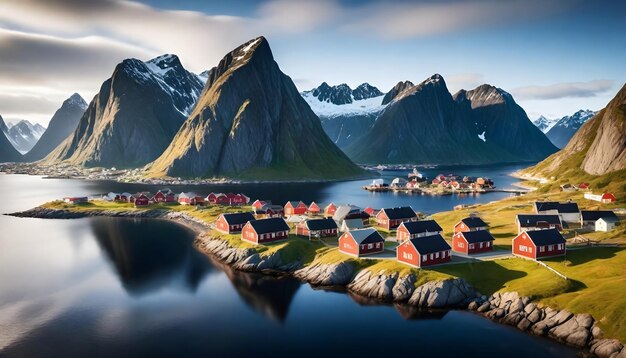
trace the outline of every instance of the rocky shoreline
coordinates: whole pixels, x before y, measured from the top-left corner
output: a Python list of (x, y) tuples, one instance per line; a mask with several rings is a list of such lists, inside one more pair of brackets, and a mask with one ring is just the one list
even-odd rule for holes
[(299, 261), (287, 263), (283, 262), (278, 251), (265, 256), (251, 248), (233, 248), (228, 241), (210, 236), (209, 225), (184, 213), (159, 210), (73, 212), (69, 210), (48, 209), (39, 207), (9, 216), (57, 219), (67, 219), (89, 217), (112, 217), (145, 218), (171, 220), (188, 227), (198, 233), (194, 244), (197, 249), (236, 270), (277, 275), (291, 275), (314, 286), (325, 287), (343, 287), (351, 294), (385, 303), (403, 304), (418, 308), (467, 309), (499, 323), (513, 326), (528, 333), (553, 339), (589, 352), (601, 358), (626, 358), (626, 348), (618, 340), (604, 338), (601, 330), (592, 316), (588, 314), (574, 314), (566, 310), (557, 310), (534, 303), (529, 297), (521, 297), (515, 292), (495, 293), (489, 297), (483, 296), (464, 280), (460, 278), (431, 281), (416, 287), (417, 278), (415, 274), (401, 275), (384, 271), (373, 272), (366, 269), (358, 271), (351, 263), (323, 264), (314, 263), (306, 266)]

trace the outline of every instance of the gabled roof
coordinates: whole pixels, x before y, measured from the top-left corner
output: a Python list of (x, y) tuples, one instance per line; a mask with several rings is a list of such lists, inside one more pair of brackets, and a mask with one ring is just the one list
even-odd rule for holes
[(351, 213), (360, 212), (360, 208), (356, 206), (350, 205), (341, 205), (337, 207), (333, 217), (334, 220), (339, 221), (343, 220), (347, 215)]
[(486, 227), (488, 226), (486, 222), (484, 222), (481, 218), (477, 217), (468, 217), (461, 220), (467, 227), (471, 228), (482, 227)]
[(322, 230), (337, 229), (337, 223), (331, 218), (326, 218), (322, 219), (315, 219), (307, 220), (305, 224), (308, 229), (311, 230)]
[(468, 243), (476, 243), (488, 241), (493, 241), (495, 240), (488, 230), (480, 230), (476, 231), (471, 231), (458, 233), (463, 236)]
[(411, 218), (418, 216), (416, 214), (411, 207), (397, 207), (395, 208), (385, 208), (380, 211), (384, 211), (388, 218), (392, 220), (398, 219)]
[(434, 220), (420, 220), (422, 221), (410, 222), (403, 222), (400, 226), (404, 226), (411, 235), (429, 232), (439, 232), (443, 231), (440, 225)]
[(360, 229), (348, 231), (348, 232), (353, 238), (356, 242), (358, 244), (372, 243), (377, 242), (384, 241), (384, 239), (379, 232), (372, 228), (363, 228), (365, 229)]
[(300, 201), (289, 201), (284, 205), (291, 204), (291, 206), (295, 208), (299, 206), (301, 204), (305, 205), (304, 204), (304, 203)]
[(242, 212), (240, 213), (228, 213), (222, 214), (222, 215), (228, 224), (231, 225), (244, 224), (249, 221), (255, 220), (253, 213), (249, 212)]
[(557, 229), (546, 229), (542, 230), (527, 231), (526, 233), (530, 239), (534, 242), (535, 245), (540, 246), (559, 244), (564, 244), (566, 241), (561, 234)]
[(535, 207), (538, 212), (552, 210), (557, 210), (558, 213), (576, 213), (580, 212), (578, 205), (574, 202), (558, 203), (560, 202), (535, 202)]
[(616, 217), (602, 217), (597, 220), (602, 220), (608, 223), (618, 223), (621, 221)]
[(257, 234), (274, 233), (272, 232), (286, 231), (291, 230), (287, 224), (284, 219), (280, 218), (266, 218), (268, 219), (253, 220), (248, 222), (253, 228)]
[(343, 225), (349, 230), (360, 229), (364, 227), (362, 219), (357, 218), (355, 219), (347, 219), (343, 221)]
[(180, 193), (179, 198), (193, 198), (199, 196), (194, 192), (181, 192), (181, 195)]
[(608, 210), (586, 211), (585, 210), (581, 211), (582, 220), (585, 221), (595, 221), (600, 218), (613, 218), (617, 219), (617, 215), (612, 211)]
[(450, 246), (440, 234), (436, 234), (423, 237), (411, 239), (409, 240), (421, 256), (422, 255), (443, 251), (452, 249)]
[(552, 215), (548, 214), (544, 215), (540, 214), (518, 214), (517, 219), (521, 227), (536, 227), (538, 222), (547, 222), (548, 224), (561, 225), (561, 221), (559, 215)]

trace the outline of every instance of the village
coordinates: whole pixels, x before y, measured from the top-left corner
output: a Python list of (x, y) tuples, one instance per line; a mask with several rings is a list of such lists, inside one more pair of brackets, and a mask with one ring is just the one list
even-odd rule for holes
[[(610, 232), (620, 225), (620, 219), (613, 210), (580, 210), (576, 202), (537, 201), (533, 202), (533, 212), (520, 212), (515, 215), (516, 236), (510, 237), (511, 249), (494, 248), (494, 237), (490, 232), (490, 225), (482, 219), (478, 213), (471, 213), (454, 224), (451, 237), (445, 238), (443, 229), (437, 221), (407, 206), (376, 209), (371, 207), (362, 208), (354, 205), (329, 203), (324, 205), (313, 202), (309, 204), (299, 201), (290, 201), (282, 205), (273, 204), (270, 200), (258, 199), (251, 203), (250, 197), (240, 193), (211, 193), (205, 196), (190, 192), (175, 193), (169, 189), (162, 189), (153, 194), (148, 192), (130, 193), (110, 193), (97, 197), (64, 197), (65, 203), (79, 205), (91, 202), (103, 201), (125, 204), (137, 208), (146, 208), (154, 206), (193, 206), (200, 210), (209, 206), (242, 207), (236, 212), (222, 212), (211, 227), (218, 232), (227, 235), (239, 235), (240, 241), (255, 245), (266, 245), (285, 240), (307, 240), (318, 241), (329, 247), (336, 247), (341, 254), (351, 257), (394, 261), (417, 268), (479, 260), (488, 260), (506, 257), (518, 257), (533, 260), (563, 256), (568, 252), (566, 246), (579, 244), (576, 240), (567, 241), (562, 232), (574, 230), (578, 233), (593, 232)], [(615, 201), (615, 197), (610, 193), (599, 195), (585, 193), (585, 199), (607, 204)]]

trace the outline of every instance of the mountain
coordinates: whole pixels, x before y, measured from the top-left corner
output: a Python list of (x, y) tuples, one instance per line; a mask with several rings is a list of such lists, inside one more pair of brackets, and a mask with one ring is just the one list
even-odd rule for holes
[(29, 151), (37, 142), (45, 130), (45, 128), (39, 124), (33, 124), (26, 120), (22, 120), (15, 124), (7, 127), (6, 135), (15, 148), (21, 153), (23, 154)]
[(382, 102), (382, 105), (385, 105), (389, 103), (405, 90), (414, 86), (414, 84), (410, 81), (400, 81), (386, 94), (385, 95)]
[(3, 133), (0, 133), (0, 163), (5, 162), (14, 162), (22, 160), (22, 156), (15, 148), (9, 140), (6, 135), (8, 132), (8, 128), (2, 117), (0, 115), (0, 131)]
[(363, 83), (353, 90), (345, 84), (330, 87), (325, 81), (319, 87), (300, 93), (313, 111), (320, 119), (323, 129), (335, 144), (341, 148), (345, 147), (366, 133), (373, 125), (379, 112), (384, 108), (381, 103), (382, 92), (375, 87), (367, 83)]
[(135, 59), (127, 59), (117, 65), (111, 77), (102, 84), (99, 92), (92, 100), (73, 133), (58, 147), (46, 157), (45, 162), (63, 162), (91, 167), (98, 166), (130, 168), (142, 166), (156, 159), (167, 147), (193, 107), (204, 85), (198, 76), (185, 70), (176, 55), (163, 55), (146, 62)]
[(542, 115), (541, 116), (534, 120), (533, 123), (536, 127), (540, 129), (543, 133), (547, 133), (559, 120), (558, 118), (554, 119), (550, 119)]
[[(583, 180), (593, 180), (585, 175), (601, 176), (626, 169), (626, 85), (624, 85), (614, 98), (609, 102), (607, 106), (590, 119), (585, 122), (562, 150), (533, 167), (526, 170), (530, 173), (547, 177), (552, 176), (559, 178), (575, 177), (576, 182)], [(612, 180), (604, 180), (596, 184), (597, 188), (609, 185), (613, 182), (618, 183), (620, 178), (623, 185), (623, 175), (618, 175)], [(623, 186), (618, 190), (623, 191)]]
[(590, 110), (580, 110), (572, 115), (563, 117), (554, 124), (546, 133), (547, 137), (551, 140), (553, 144), (559, 148), (563, 148), (569, 141), (576, 132), (583, 124), (597, 113)]
[(225, 56), (216, 67), (210, 70), (205, 88), (193, 111), (163, 154), (147, 168), (149, 176), (195, 177), (213, 177), (217, 176), (244, 177), (259, 179), (316, 178), (325, 179), (350, 177), (363, 173), (329, 139), (322, 129), (318, 118), (300, 95), (291, 79), (281, 71), (274, 59), (269, 45), (265, 38), (259, 37), (240, 46)]
[(74, 93), (71, 97), (64, 101), (60, 108), (56, 111), (49, 123), (48, 127), (32, 149), (24, 155), (24, 160), (28, 162), (37, 161), (44, 158), (68, 137), (76, 128), (88, 105), (79, 94)]
[(517, 105), (510, 94), (496, 87), (484, 85), (470, 91), (461, 90), (453, 96), (449, 92), (442, 76), (436, 74), (419, 84), (396, 91), (396, 94), (381, 113), (370, 131), (345, 149), (350, 158), (359, 163), (376, 163), (393, 164), (404, 163), (427, 164), (482, 164), (541, 160), (556, 150), (543, 133), (532, 124), (521, 107)]

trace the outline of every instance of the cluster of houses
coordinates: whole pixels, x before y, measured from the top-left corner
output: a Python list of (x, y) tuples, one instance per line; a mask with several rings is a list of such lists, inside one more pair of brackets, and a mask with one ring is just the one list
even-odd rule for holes
[(566, 228), (575, 228), (584, 231), (603, 231), (605, 232), (613, 230), (620, 222), (615, 212), (608, 210), (580, 210), (577, 203), (569, 201), (567, 202), (535, 202), (534, 207), (535, 213), (529, 214), (518, 214), (516, 218), (516, 222), (519, 234), (523, 231), (532, 231), (546, 229), (553, 229), (562, 230)]
[(181, 205), (192, 205), (196, 206), (217, 205), (225, 205), (234, 206), (245, 205), (249, 203), (250, 199), (244, 194), (225, 193), (211, 193), (207, 196), (203, 196), (192, 192), (183, 192), (176, 194), (171, 190), (166, 188), (157, 191), (154, 195), (149, 192), (140, 192), (133, 194), (127, 192), (119, 193), (111, 192), (103, 196), (102, 199), (107, 201), (132, 203), (137, 207), (145, 206), (157, 203), (177, 203)]
[(420, 173), (415, 170), (408, 175), (408, 179), (398, 177), (392, 180), (391, 184), (387, 185), (382, 178), (373, 180), (369, 188), (374, 189), (382, 189), (403, 190), (423, 188), (432, 188), (432, 187), (455, 191), (458, 190), (480, 190), (488, 188), (494, 188), (494, 183), (490, 178), (463, 176), (452, 174), (440, 174), (430, 181)]

